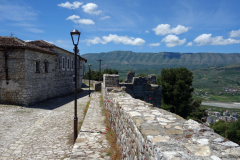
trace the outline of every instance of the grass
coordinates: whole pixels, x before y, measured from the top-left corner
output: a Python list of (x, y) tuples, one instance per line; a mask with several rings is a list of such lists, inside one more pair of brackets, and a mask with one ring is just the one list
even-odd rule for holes
[(107, 156), (109, 156), (112, 158), (110, 159), (122, 160), (121, 154), (122, 156), (122, 150), (120, 146), (117, 142), (117, 136), (115, 132), (111, 128), (109, 121), (110, 114), (105, 108), (103, 104), (103, 98), (101, 95), (100, 100), (100, 105), (102, 108), (102, 114), (106, 116), (106, 117), (104, 121), (106, 125), (107, 131), (106, 137), (109, 143), (109, 147), (110, 146), (105, 152), (107, 152)]

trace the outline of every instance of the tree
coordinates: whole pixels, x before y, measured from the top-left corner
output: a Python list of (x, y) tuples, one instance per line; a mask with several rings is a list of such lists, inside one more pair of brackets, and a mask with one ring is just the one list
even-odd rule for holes
[(179, 68), (162, 69), (161, 74), (158, 78), (157, 81), (158, 85), (162, 85), (162, 101), (163, 103), (162, 108), (168, 110), (181, 116), (184, 118), (191, 118), (200, 120), (202, 117), (206, 115), (205, 110), (206, 109), (200, 109), (200, 107), (201, 101), (199, 100), (195, 101), (192, 97), (192, 93), (194, 90), (194, 88), (192, 88), (193, 74), (193, 73), (186, 68)]
[(147, 75), (145, 74), (139, 74), (135, 77), (147, 77)]
[[(109, 69), (107, 68), (105, 69), (101, 72), (100, 81), (103, 81), (103, 74), (118, 74), (118, 71), (115, 69), (111, 70), (113, 69)], [(99, 71), (97, 71), (91, 70), (91, 80), (93, 80), (98, 81), (99, 79)], [(84, 77), (84, 79), (89, 79), (89, 71), (87, 71)]]

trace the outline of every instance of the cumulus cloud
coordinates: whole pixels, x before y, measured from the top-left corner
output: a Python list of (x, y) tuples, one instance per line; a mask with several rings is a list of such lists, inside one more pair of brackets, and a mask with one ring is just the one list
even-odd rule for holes
[(193, 44), (194, 43), (191, 42), (187, 43), (186, 47), (187, 46), (192, 46)]
[(230, 33), (230, 37), (240, 37), (240, 29), (238, 30), (232, 30)]
[(109, 16), (105, 16), (99, 19), (102, 20), (107, 19), (112, 17)]
[(84, 12), (91, 14), (97, 15), (101, 13), (102, 11), (101, 10), (97, 10), (98, 6), (97, 4), (93, 3), (87, 3), (87, 4), (82, 6)]
[(172, 27), (168, 24), (159, 24), (157, 27), (152, 29), (154, 32), (155, 30), (155, 34), (158, 35), (174, 34), (180, 34), (186, 32), (190, 29), (190, 27), (186, 27), (181, 25), (178, 25), (178, 26), (174, 28), (169, 28)]
[(151, 47), (155, 46), (159, 46), (161, 44), (159, 43), (151, 43), (147, 45)]
[(87, 45), (90, 46), (92, 44), (100, 44), (98, 43), (105, 44), (110, 42), (114, 42), (116, 44), (123, 43), (121, 44), (132, 45), (136, 45), (140, 46), (144, 44), (145, 42), (146, 41), (140, 38), (137, 38), (125, 36), (119, 36), (115, 34), (114, 35), (110, 34), (108, 35), (110, 36), (103, 36), (102, 39), (98, 37), (96, 37), (93, 39), (87, 39)]
[(69, 17), (65, 19), (67, 20), (71, 20), (75, 23), (86, 24), (86, 25), (95, 24), (95, 22), (90, 19), (81, 19), (80, 16), (76, 15), (71, 15), (73, 16), (69, 16)]
[(174, 47), (175, 46), (184, 44), (186, 41), (186, 39), (185, 38), (181, 40), (175, 35), (169, 34), (171, 35), (167, 35), (164, 39), (163, 37), (162, 42), (165, 42), (167, 47)]
[(213, 35), (211, 34), (203, 34), (201, 35), (196, 38), (195, 38), (193, 42), (195, 42), (198, 46), (205, 45), (224, 45), (233, 44), (240, 43), (240, 40), (233, 39), (231, 38), (225, 39), (224, 40), (222, 36), (210, 37)]
[(146, 29), (145, 33), (149, 33), (148, 29), (147, 31)]
[(57, 5), (64, 8), (72, 9), (75, 9), (80, 8), (78, 7), (84, 3), (82, 2), (75, 1), (74, 3), (73, 1), (72, 5), (70, 2), (67, 2), (63, 3)]

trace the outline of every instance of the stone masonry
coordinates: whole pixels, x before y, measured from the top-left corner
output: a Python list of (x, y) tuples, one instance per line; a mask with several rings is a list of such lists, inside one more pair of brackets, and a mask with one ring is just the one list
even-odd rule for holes
[(133, 77), (135, 77), (135, 72), (131, 71), (130, 70), (127, 74), (127, 79), (123, 82), (128, 83), (132, 83)]
[(134, 98), (143, 100), (146, 102), (150, 103), (159, 108), (161, 107), (161, 87), (157, 85), (153, 84), (148, 84), (149, 81), (147, 77), (133, 77), (132, 79), (132, 83), (118, 83), (119, 81), (119, 77), (118, 75), (110, 74), (104, 74), (104, 82), (105, 87), (112, 87), (117, 86), (121, 87), (123, 92), (125, 92), (129, 94)]
[(121, 145), (123, 150), (122, 155), (124, 160), (182, 160), (180, 159), (189, 160), (196, 160), (194, 159), (203, 160), (240, 160), (240, 148), (238, 144), (225, 139), (206, 126), (193, 120), (186, 120), (177, 115), (156, 107), (151, 104), (141, 100), (135, 99), (128, 94), (117, 87), (105, 87), (104, 83), (110, 83), (104, 81), (103, 84), (102, 93), (106, 110), (110, 112), (110, 120), (111, 128), (117, 133), (117, 142)]
[[(25, 105), (30, 105), (35, 103), (41, 101), (55, 97), (66, 95), (74, 92), (74, 61), (75, 55), (72, 53), (54, 45), (41, 40), (37, 41), (25, 42), (15, 37), (0, 37), (0, 103), (5, 103)], [(86, 59), (83, 59), (78, 56), (77, 59), (78, 77), (78, 90), (82, 89), (81, 88), (81, 80), (84, 74), (85, 66)]]

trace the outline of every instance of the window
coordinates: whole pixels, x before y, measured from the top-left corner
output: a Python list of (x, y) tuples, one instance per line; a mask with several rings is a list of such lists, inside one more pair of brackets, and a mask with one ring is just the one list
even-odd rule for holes
[(36, 61), (36, 73), (40, 73), (40, 61)]
[(74, 67), (74, 63), (72, 58), (71, 60), (71, 64), (72, 68), (71, 68), (73, 71)]
[(73, 75), (73, 83), (75, 83), (75, 75)]
[(62, 68), (64, 71), (65, 67), (65, 57), (62, 57)]
[(45, 73), (48, 73), (48, 62), (44, 62), (45, 69)]
[(68, 57), (67, 62), (67, 68), (69, 71), (70, 67), (70, 59)]

